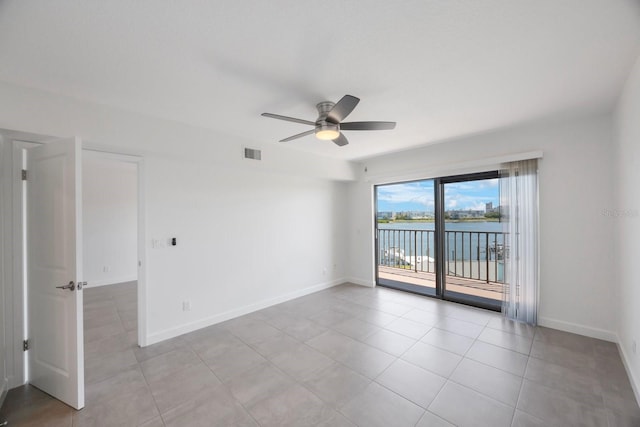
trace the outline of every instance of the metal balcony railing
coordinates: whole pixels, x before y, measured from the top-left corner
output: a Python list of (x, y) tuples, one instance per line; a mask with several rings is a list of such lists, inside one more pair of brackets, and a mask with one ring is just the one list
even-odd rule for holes
[[(445, 231), (445, 258), (444, 263), (447, 275), (457, 277), (483, 281), (487, 283), (504, 283), (504, 260), (506, 248), (506, 233), (500, 232), (470, 231)], [(435, 230), (384, 229), (377, 229), (378, 252), (378, 265), (428, 273), (435, 273)]]

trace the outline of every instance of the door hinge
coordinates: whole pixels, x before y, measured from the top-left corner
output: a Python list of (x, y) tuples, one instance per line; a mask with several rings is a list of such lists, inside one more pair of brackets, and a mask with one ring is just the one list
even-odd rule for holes
[(23, 351), (25, 351), (29, 350), (30, 346), (29, 348), (29, 340), (24, 340), (23, 343)]
[(24, 180), (22, 181), (27, 180), (27, 170), (24, 170), (24, 168), (21, 172), (21, 179)]

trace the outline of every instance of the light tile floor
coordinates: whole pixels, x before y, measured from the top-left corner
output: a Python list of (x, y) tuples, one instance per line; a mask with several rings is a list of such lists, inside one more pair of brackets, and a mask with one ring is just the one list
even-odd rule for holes
[(82, 411), (75, 411), (28, 385), (11, 391), (0, 414), (13, 426), (355, 426), (367, 427), (438, 426), (590, 426), (599, 427), (640, 426), (640, 413), (615, 344), (540, 327), (536, 328), (503, 320), (498, 314), (383, 288), (372, 289), (348, 284), (303, 297), (142, 349), (136, 346), (136, 299), (135, 282), (85, 290), (86, 405)]

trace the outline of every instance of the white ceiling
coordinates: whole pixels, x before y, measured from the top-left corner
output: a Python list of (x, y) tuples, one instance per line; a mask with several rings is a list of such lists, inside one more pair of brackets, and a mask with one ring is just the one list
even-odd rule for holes
[(361, 97), (361, 102), (348, 120), (397, 120), (396, 130), (376, 132), (345, 132), (351, 143), (343, 148), (311, 136), (284, 144), (292, 148), (343, 159), (356, 159), (521, 123), (610, 110), (640, 49), (640, 3), (636, 0), (323, 0), (236, 0), (232, 1), (186, 0), (34, 1), (0, 0), (0, 80), (212, 129), (264, 144), (307, 130), (306, 126), (259, 117), (263, 111), (315, 120), (315, 103), (324, 100), (338, 101), (345, 93)]

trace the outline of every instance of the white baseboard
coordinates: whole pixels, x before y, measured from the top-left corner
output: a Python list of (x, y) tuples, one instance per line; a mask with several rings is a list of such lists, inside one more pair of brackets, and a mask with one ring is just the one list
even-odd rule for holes
[(138, 280), (136, 276), (128, 276), (130, 277), (112, 278), (100, 280), (87, 281), (86, 288), (90, 288), (104, 286), (134, 281)]
[(352, 277), (350, 277), (345, 280), (350, 283), (356, 284), (361, 286), (370, 287), (372, 288), (375, 287), (375, 282), (370, 280)]
[(280, 296), (260, 301), (193, 322), (148, 335), (146, 341), (147, 346), (203, 328), (244, 315), (278, 304), (342, 284), (349, 281), (343, 278), (334, 280), (291, 292)]
[(560, 320), (542, 317), (538, 317), (538, 325), (550, 328), (594, 338), (616, 343), (618, 342), (618, 338), (615, 332), (586, 326)]

